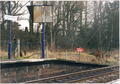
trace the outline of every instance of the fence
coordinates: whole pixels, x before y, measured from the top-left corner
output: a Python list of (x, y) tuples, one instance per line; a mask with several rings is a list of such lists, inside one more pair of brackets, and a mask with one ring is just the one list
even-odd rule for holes
[[(109, 63), (110, 65), (109, 60), (110, 57), (105, 57), (105, 58), (103, 61), (102, 59), (100, 60), (95, 59), (95, 56), (89, 54), (89, 51), (86, 51), (85, 49), (84, 53), (80, 53), (80, 59), (79, 57), (79, 53), (77, 53), (75, 48), (67, 49), (53, 48), (51, 49), (47, 47), (45, 47), (45, 58), (54, 58), (67, 60), (78, 61), (83, 62), (98, 63)], [(12, 40), (11, 42), (12, 46), (12, 56), (13, 58), (21, 56), (21, 57), (23, 56), (24, 58), (22, 59), (31, 58), (41, 58), (42, 54), (41, 49), (41, 44), (40, 42), (36, 42), (32, 43), (31, 42), (27, 43), (19, 43), (18, 41), (18, 43)], [(6, 60), (8, 57), (8, 42), (10, 41), (6, 40), (1, 40), (1, 51), (2, 49), (1, 56), (5, 57), (3, 56), (6, 56), (7, 57)], [(119, 62), (119, 60), (115, 58), (118, 58), (116, 54), (116, 57), (111, 58), (115, 60), (115, 63), (113, 62), (114, 64), (120, 63)], [(19, 49), (20, 47), (20, 53), (18, 53), (17, 47), (20, 46)], [(120, 52), (118, 52), (118, 51), (114, 53), (113, 54), (113, 55)], [(95, 51), (94, 49), (92, 52)]]
[[(42, 54), (41, 49), (41, 43), (40, 42), (36, 42), (32, 43), (34, 42), (30, 43), (32, 42), (26, 43), (20, 43), (20, 40), (18, 39), (16, 40), (12, 40), (11, 43), (11, 57), (13, 58), (20, 57), (31, 58), (29, 57), (33, 58), (31, 57), (36, 58), (41, 58), (41, 52)], [(1, 40), (1, 51), (0, 55), (1, 59), (8, 59), (8, 46), (9, 40)]]
[[(1, 40), (0, 43), (1, 47), (0, 48), (1, 48), (1, 52), (0, 55), (1, 59), (4, 58), (8, 58), (8, 46), (9, 40)], [(11, 49), (11, 55), (13, 52), (13, 46), (14, 40), (11, 40), (11, 47), (12, 51)]]
[[(84, 56), (84, 53), (80, 53), (80, 55), (79, 57), (79, 53), (76, 52), (76, 50), (71, 51), (63, 50), (56, 50), (58, 49), (51, 51), (46, 47), (45, 52), (45, 58), (54, 58), (68, 60), (76, 61), (80, 61), (84, 62), (82, 61), (86, 60), (93, 59), (89, 57), (90, 56)], [(87, 59), (85, 58), (87, 57)], [(81, 60), (81, 59), (82, 59), (82, 60)], [(83, 60), (83, 59), (84, 59), (84, 60)]]
[(18, 38), (17, 42), (14, 43), (14, 59), (16, 56), (16, 51), (17, 53), (17, 57), (22, 57), (23, 56), (27, 58), (31, 57), (34, 58), (41, 58), (41, 42), (34, 42), (24, 43), (20, 43), (20, 41)]

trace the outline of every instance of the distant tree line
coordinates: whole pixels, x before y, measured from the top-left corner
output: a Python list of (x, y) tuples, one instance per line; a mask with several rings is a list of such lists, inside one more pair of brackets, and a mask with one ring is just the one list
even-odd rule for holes
[(49, 43), (55, 43), (55, 47), (63, 47), (67, 48), (82, 47), (89, 49), (99, 49), (108, 51), (112, 49), (113, 48), (118, 48), (119, 44), (119, 5), (119, 1), (115, 1), (111, 2), (107, 1), (61, 1), (57, 2), (48, 2), (53, 5), (53, 12), (54, 20), (53, 24), (46, 24), (45, 28), (46, 32), (45, 33), (46, 37), (46, 41)]
[[(118, 48), (119, 46), (119, 1), (112, 1), (114, 2), (106, 1), (29, 1), (30, 5), (45, 5), (43, 4), (52, 5), (53, 7), (53, 23), (46, 23), (45, 26), (45, 39), (46, 45), (48, 45), (52, 48), (53, 46), (57, 48), (71, 48), (82, 47), (86, 49), (99, 49), (108, 51), (112, 49), (113, 48)], [(0, 23), (3, 29), (5, 28), (4, 26), (6, 22), (3, 17), (6, 14), (8, 14), (8, 1), (0, 1), (1, 6), (0, 6), (2, 23)], [(37, 41), (35, 42), (41, 41), (42, 38), (40, 37), (41, 35), (39, 32), (39, 31), (36, 33), (33, 32), (33, 24), (31, 20), (32, 19), (29, 19), (30, 25), (30, 33), (28, 41), (32, 42), (33, 41)], [(25, 11), (21, 12), (19, 12), (20, 9), (25, 6), (28, 2), (21, 4), (20, 2), (16, 3), (14, 1), (10, 1), (12, 2), (12, 14), (15, 15), (21, 15), (25, 13)], [(41, 23), (39, 23), (39, 26), (37, 30), (38, 30), (39, 30)], [(35, 38), (33, 37), (34, 35), (35, 37)]]

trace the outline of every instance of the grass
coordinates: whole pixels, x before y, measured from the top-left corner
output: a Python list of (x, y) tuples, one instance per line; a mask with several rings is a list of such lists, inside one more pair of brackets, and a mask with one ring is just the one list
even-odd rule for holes
[(1, 59), (8, 59), (8, 56), (0, 56)]
[[(11, 57), (11, 59), (25, 59), (25, 57), (14, 57), (16, 58)], [(8, 59), (8, 56), (2, 57), (4, 56), (0, 56), (1, 59)]]
[[(115, 63), (115, 65), (119, 63), (119, 60), (118, 59), (114, 59), (119, 56), (119, 51), (118, 53), (119, 50), (116, 51), (110, 52), (110, 54), (111, 56), (107, 58), (108, 57), (105, 57), (101, 59), (100, 60), (96, 59), (96, 57), (92, 55), (94, 52), (88, 52), (80, 53), (80, 62), (89, 63), (105, 64), (110, 64), (114, 65)], [(67, 52), (67, 58), (66, 55), (66, 51), (64, 52), (58, 52), (52, 51), (54, 52), (48, 51), (47, 58), (54, 58), (66, 60), (76, 61), (79, 62), (79, 53), (75, 52)], [(26, 57), (24, 54), (23, 57), (19, 57), (19, 58), (17, 56), (17, 54), (15, 58), (13, 58), (13, 55), (12, 58), (13, 59), (27, 59), (31, 58), (29, 59), (34, 58), (41, 58), (41, 56), (40, 51), (36, 51), (32, 52), (27, 52)], [(1, 51), (1, 56), (2, 54), (1, 59), (8, 59), (7, 52), (3, 51)], [(45, 57), (46, 59), (46, 55), (45, 53)], [(109, 54), (109, 52), (106, 53)]]
[(13, 59), (25, 59), (25, 57), (16, 57)]

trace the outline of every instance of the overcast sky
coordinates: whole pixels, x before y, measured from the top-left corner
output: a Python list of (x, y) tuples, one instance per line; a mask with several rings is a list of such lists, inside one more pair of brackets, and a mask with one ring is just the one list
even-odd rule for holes
[[(25, 30), (25, 27), (28, 27), (29, 29), (29, 21), (27, 20), (18, 20), (18, 23), (22, 25), (19, 27), (19, 28), (23, 30)], [(31, 4), (29, 3), (21, 9), (21, 12), (25, 10), (26, 12), (24, 13), (28, 13), (27, 14), (19, 16), (20, 17), (24, 18), (29, 19), (30, 14), (29, 13), (27, 8), (28, 7), (26, 6)], [(23, 5), (24, 4), (28, 1), (22, 1)]]

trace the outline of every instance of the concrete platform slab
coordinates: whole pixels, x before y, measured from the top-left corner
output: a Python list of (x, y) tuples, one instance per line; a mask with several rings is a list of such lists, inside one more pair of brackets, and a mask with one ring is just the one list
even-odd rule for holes
[(37, 62), (49, 60), (58, 60), (55, 58), (43, 58), (41, 59), (1, 59), (0, 61), (1, 65), (3, 63), (11, 63), (24, 62)]
[(120, 79), (119, 79), (106, 83), (109, 84), (120, 84)]

